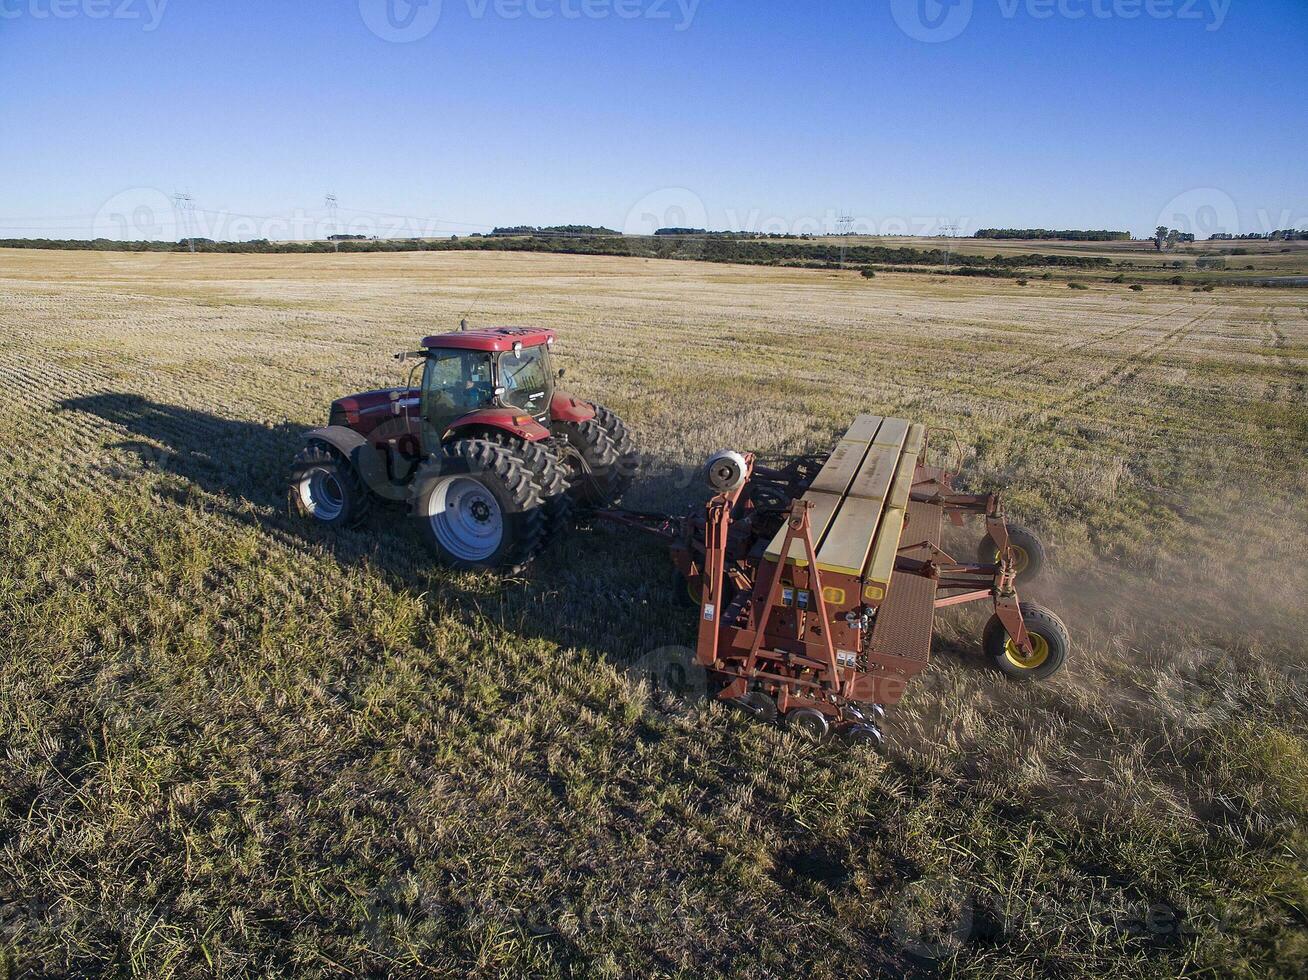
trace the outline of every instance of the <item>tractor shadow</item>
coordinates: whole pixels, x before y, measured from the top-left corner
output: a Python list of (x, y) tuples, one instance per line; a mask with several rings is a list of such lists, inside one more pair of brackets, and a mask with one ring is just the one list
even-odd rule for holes
[[(320, 528), (288, 512), (286, 493), (291, 460), (301, 447), (305, 426), (288, 423), (269, 425), (229, 418), (128, 393), (104, 393), (68, 399), (59, 404), (60, 411), (87, 414), (125, 433), (121, 440), (106, 440), (105, 447), (134, 455), (147, 472), (167, 475), (152, 492), (179, 508), (197, 507), (196, 490), (207, 496), (200, 505), (270, 536), (285, 547), (320, 553), (324, 550), (344, 569), (366, 565), (395, 589), (428, 596), (434, 615), (455, 617), (467, 623), (494, 621), (525, 637), (597, 653), (618, 668), (638, 671), (651, 651), (694, 644), (694, 612), (677, 605), (671, 562), (659, 540), (587, 521), (536, 560), (521, 578), (451, 571), (435, 563), (402, 504), (378, 502), (366, 521), (353, 530), (335, 531)], [(638, 505), (684, 514), (689, 482), (684, 470), (646, 459), (638, 477)]]

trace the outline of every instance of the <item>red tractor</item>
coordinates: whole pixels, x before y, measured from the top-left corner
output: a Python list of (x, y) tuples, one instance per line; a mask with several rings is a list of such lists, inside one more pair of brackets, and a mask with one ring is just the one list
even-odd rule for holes
[(632, 438), (621, 418), (603, 406), (582, 401), (555, 387), (564, 372), (555, 369), (550, 353), (556, 338), (551, 330), (510, 327), (469, 330), (426, 337), (421, 351), (396, 355), (400, 361), (418, 358), (405, 387), (366, 392), (333, 402), (328, 425), (305, 434), (306, 445), (294, 460), (288, 500), (302, 515), (332, 527), (353, 525), (364, 517), (375, 498), (408, 502), (426, 540), (441, 560), (457, 568), (516, 570), (526, 565), (567, 527), (574, 506), (612, 506), (631, 483), (638, 460)]

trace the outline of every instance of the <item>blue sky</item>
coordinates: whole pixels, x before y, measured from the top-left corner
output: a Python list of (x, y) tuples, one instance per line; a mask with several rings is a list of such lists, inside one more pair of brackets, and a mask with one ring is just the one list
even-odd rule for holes
[[(1147, 234), (1161, 220), (1206, 230), (1259, 231), (1308, 222), (1308, 2), (1304, 0), (950, 0), (562, 0), (431, 0), (418, 8), (393, 0), (0, 0), (0, 236), (82, 237), (121, 225), (170, 238), (182, 225), (219, 238), (318, 236), (327, 226), (326, 193), (336, 193), (338, 225), (366, 233), (464, 233), (498, 224), (594, 223), (635, 230), (666, 223), (777, 230), (822, 230), (844, 212), (869, 232), (934, 231), (940, 224), (1115, 228)], [(196, 211), (174, 212), (172, 193), (189, 192)]]

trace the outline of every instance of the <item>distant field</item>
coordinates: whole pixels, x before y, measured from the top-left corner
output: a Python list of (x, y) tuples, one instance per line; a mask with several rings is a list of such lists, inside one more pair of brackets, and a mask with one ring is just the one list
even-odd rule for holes
[[(0, 251), (0, 746), (0, 974), (319, 975), (785, 976), (1299, 976), (1308, 954), (1308, 606), (1308, 292), (1187, 288), (974, 280), (517, 253), (262, 256)], [(810, 746), (709, 703), (651, 692), (639, 664), (655, 648), (693, 643), (694, 619), (674, 607), (667, 559), (655, 546), (606, 530), (581, 530), (516, 582), (434, 568), (401, 512), (380, 510), (358, 531), (326, 535), (286, 516), (282, 485), (301, 430), (323, 422), (332, 397), (401, 379), (392, 355), (467, 316), (474, 324), (533, 323), (558, 328), (568, 386), (623, 413), (653, 460), (631, 506), (678, 509), (703, 498), (680, 475), (722, 446), (778, 453), (827, 448), (856, 412), (904, 415), (957, 434), (969, 485), (1009, 487), (1010, 509), (1049, 540), (1058, 573), (1031, 592), (1068, 621), (1076, 646), (1067, 670), (1045, 686), (1014, 686), (982, 660), (979, 609), (940, 615), (933, 665), (887, 721), (887, 756)], [(1154, 256), (1116, 246), (954, 241), (959, 248)], [(1265, 257), (1269, 271), (1304, 261), (1302, 251)]]
[[(848, 241), (920, 248), (948, 248), (961, 254), (990, 256), (1031, 254), (1100, 256), (1117, 263), (1125, 262), (1141, 272), (1161, 264), (1184, 263), (1186, 273), (1193, 273), (1195, 259), (1223, 257), (1228, 268), (1210, 273), (1214, 278), (1235, 280), (1271, 276), (1308, 276), (1308, 242), (1203, 241), (1179, 246), (1158, 253), (1151, 241), (1071, 242), (1044, 240), (993, 240), (969, 238), (930, 238), (894, 237), (874, 238), (851, 236)], [(1241, 249), (1245, 254), (1227, 254)]]

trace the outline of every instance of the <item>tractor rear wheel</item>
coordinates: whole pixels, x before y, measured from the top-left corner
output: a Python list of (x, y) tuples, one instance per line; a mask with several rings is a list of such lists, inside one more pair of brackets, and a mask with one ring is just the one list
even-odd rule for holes
[(545, 527), (544, 502), (532, 472), (520, 456), (507, 447), (482, 439), (462, 439), (446, 445), (441, 454), (422, 464), (412, 486), (412, 507), (424, 539), (442, 562), (454, 568), (477, 570), (493, 569), (514, 573), (525, 567), (542, 548)]
[(566, 423), (564, 430), (571, 452), (569, 456), (571, 471), (570, 489), (577, 501), (585, 506), (600, 507), (615, 505), (629, 482), (624, 483), (620, 472), (618, 450), (597, 418), (578, 423)]
[[(1013, 561), (1013, 565), (1018, 581), (1028, 583), (1039, 577), (1047, 561), (1045, 548), (1040, 538), (1032, 531), (1024, 527), (1010, 524), (1007, 529)], [(978, 550), (978, 562), (984, 564), (993, 564), (999, 561), (999, 552), (996, 543), (987, 535), (981, 540)]]
[(1031, 654), (1024, 653), (1011, 638), (997, 615), (991, 617), (983, 633), (983, 649), (1003, 674), (1018, 680), (1042, 680), (1055, 674), (1063, 665), (1069, 653), (1071, 644), (1069, 632), (1059, 617), (1046, 608), (1035, 603), (1021, 602), (1020, 607), (1025, 627), (1032, 641)]
[(362, 521), (371, 507), (372, 498), (352, 464), (327, 444), (314, 440), (297, 454), (292, 463), (288, 499), (291, 508), (302, 516), (332, 528), (350, 527)]

